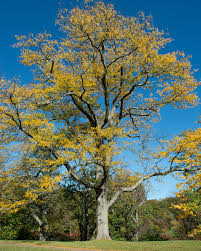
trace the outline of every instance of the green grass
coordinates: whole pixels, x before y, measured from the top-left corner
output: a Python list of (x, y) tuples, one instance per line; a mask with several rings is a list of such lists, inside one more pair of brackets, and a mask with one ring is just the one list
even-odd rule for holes
[[(25, 243), (28, 245), (43, 245), (51, 247), (64, 247), (85, 248), (91, 249), (118, 250), (122, 250), (145, 251), (166, 251), (170, 250), (191, 251), (201, 251), (201, 241), (191, 241), (193, 240), (185, 241), (163, 241), (137, 242), (115, 241), (104, 241), (92, 240), (94, 241), (81, 242), (75, 241), (77, 242), (62, 242), (50, 241), (46, 242), (38, 241), (8, 241), (8, 243)], [(48, 250), (55, 251), (57, 250), (52, 248), (50, 249), (46, 249), (38, 247), (25, 247), (13, 246), (2, 244), (0, 244), (0, 251), (33, 251), (41, 251)], [(0, 243), (5, 241), (1, 240)]]
[(11, 246), (13, 247), (6, 245), (0, 245), (0, 251), (58, 251), (58, 248), (57, 250), (55, 249), (48, 249), (40, 248), (32, 247), (34, 248), (30, 247), (23, 247)]

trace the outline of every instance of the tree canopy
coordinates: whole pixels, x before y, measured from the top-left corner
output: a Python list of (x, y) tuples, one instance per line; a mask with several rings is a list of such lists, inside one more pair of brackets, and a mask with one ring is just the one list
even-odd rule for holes
[[(153, 169), (146, 175), (124, 187), (120, 186), (113, 196), (108, 196), (108, 183), (112, 175), (122, 173), (124, 163), (120, 162), (121, 151), (131, 144), (137, 148), (140, 141), (150, 134), (150, 125), (157, 120), (161, 108), (169, 104), (179, 108), (197, 105), (197, 96), (193, 92), (199, 84), (194, 78), (189, 59), (182, 52), (172, 52), (166, 53), (162, 48), (172, 40), (152, 25), (151, 17), (146, 17), (142, 12), (136, 17), (124, 17), (117, 12), (112, 5), (108, 5), (101, 1), (87, 4), (83, 7), (60, 11), (57, 22), (63, 35), (61, 40), (56, 40), (50, 34), (42, 33), (37, 35), (17, 36), (17, 46), (21, 49), (21, 60), (23, 64), (33, 68), (35, 79), (34, 83), (23, 85), (14, 81), (1, 80), (0, 95), (0, 112), (1, 118), (0, 131), (3, 143), (8, 144), (15, 141), (23, 142), (24, 151), (34, 153), (34, 157), (29, 159), (29, 164), (24, 168), (30, 171), (30, 166), (34, 166), (35, 174), (40, 181), (37, 185), (37, 189), (31, 189), (33, 179), (28, 179), (26, 185), (27, 189), (26, 196), (36, 200), (37, 191), (50, 189), (69, 175), (76, 181), (85, 186), (95, 190), (97, 198), (97, 239), (109, 239), (108, 222), (108, 210), (115, 202), (121, 193), (132, 191), (144, 180), (157, 175), (164, 175), (171, 172), (184, 170), (177, 167), (173, 168), (168, 166), (165, 170)], [(13, 168), (6, 170), (8, 179), (13, 175)]]

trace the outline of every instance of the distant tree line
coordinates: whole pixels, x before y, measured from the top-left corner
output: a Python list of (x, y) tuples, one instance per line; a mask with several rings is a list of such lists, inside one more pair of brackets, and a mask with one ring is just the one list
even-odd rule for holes
[[(56, 191), (46, 195), (45, 202), (38, 204), (34, 203), (28, 207), (13, 213), (9, 212), (0, 212), (0, 239), (20, 240), (29, 239), (53, 240), (66, 241), (79, 240), (83, 241), (95, 238), (96, 225), (95, 196), (93, 190), (85, 189), (79, 187), (72, 183), (72, 184), (66, 187), (62, 187)], [(190, 215), (183, 217), (179, 217), (180, 211), (171, 205), (178, 204), (179, 198), (173, 197), (160, 200), (147, 200), (142, 186), (141, 188), (141, 201), (137, 198), (136, 194), (140, 195), (140, 192), (126, 196), (122, 196), (116, 204), (111, 209), (109, 220), (109, 226), (112, 238), (116, 240), (126, 240), (130, 241), (139, 240), (153, 241), (181, 239), (193, 239), (188, 235), (199, 223), (201, 218)], [(198, 235), (195, 239), (201, 239)]]

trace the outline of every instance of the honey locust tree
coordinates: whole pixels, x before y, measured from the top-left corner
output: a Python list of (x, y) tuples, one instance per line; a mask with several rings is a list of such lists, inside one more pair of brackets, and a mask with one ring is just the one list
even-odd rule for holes
[(113, 5), (106, 5), (101, 1), (75, 8), (69, 11), (64, 9), (59, 13), (57, 22), (63, 35), (62, 40), (55, 40), (50, 34), (42, 33), (37, 35), (19, 36), (16, 46), (21, 48), (21, 59), (23, 64), (30, 66), (34, 69), (35, 77), (35, 84), (23, 85), (1, 80), (1, 131), (3, 136), (10, 135), (9, 140), (24, 140), (32, 150), (39, 147), (47, 157), (43, 159), (39, 159), (41, 170), (48, 170), (48, 175), (60, 168), (61, 174), (60, 179), (69, 174), (74, 180), (87, 187), (95, 190), (97, 203), (97, 239), (109, 239), (108, 220), (108, 211), (122, 193), (132, 191), (145, 180), (153, 176), (166, 174), (178, 170), (178, 167), (162, 170), (156, 169), (138, 180), (134, 179), (132, 186), (120, 187), (112, 196), (108, 197), (107, 183), (111, 175), (121, 173), (123, 164), (119, 162), (121, 151), (130, 143), (137, 148), (141, 139), (147, 135), (148, 128), (158, 117), (160, 109), (166, 105), (171, 104), (176, 107), (184, 108), (197, 103), (197, 96), (191, 92), (199, 85), (194, 78), (189, 60), (183, 53), (177, 52), (166, 53), (162, 50), (165, 45), (171, 41), (164, 33), (153, 27), (151, 18), (141, 13), (136, 17), (125, 17), (116, 12)]
[[(172, 154), (173, 152), (177, 152), (177, 156), (176, 156), (174, 161), (176, 165), (185, 167), (187, 172), (181, 173), (180, 177), (183, 179), (176, 187), (180, 190), (177, 194), (178, 199), (178, 203), (172, 207), (179, 209), (181, 213), (180, 214), (180, 218), (190, 217), (194, 218), (194, 222), (192, 222), (192, 227), (189, 223), (189, 236), (193, 238), (200, 238), (201, 234), (201, 227), (200, 223), (201, 215), (201, 171), (195, 169), (199, 169), (201, 165), (201, 128), (196, 129), (192, 131), (192, 130), (184, 132), (182, 136), (176, 137), (173, 141), (169, 143), (169, 148), (166, 154)], [(191, 171), (194, 169), (196, 171)]]

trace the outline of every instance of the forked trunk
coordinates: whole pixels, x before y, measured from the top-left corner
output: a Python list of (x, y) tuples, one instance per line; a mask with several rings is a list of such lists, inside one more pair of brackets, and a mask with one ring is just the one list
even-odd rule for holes
[(97, 206), (96, 210), (97, 224), (97, 239), (109, 240), (111, 239), (109, 235), (108, 217), (108, 213), (109, 209), (108, 205), (105, 191), (104, 190), (97, 194)]
[(39, 240), (42, 241), (46, 241), (47, 239), (47, 234), (45, 229), (43, 225), (39, 227), (41, 228), (40, 229)]
[(39, 226), (39, 240), (44, 241), (48, 240), (47, 239), (47, 221), (46, 219), (43, 221), (38, 217), (36, 213), (32, 212), (32, 215), (33, 217), (37, 222)]

